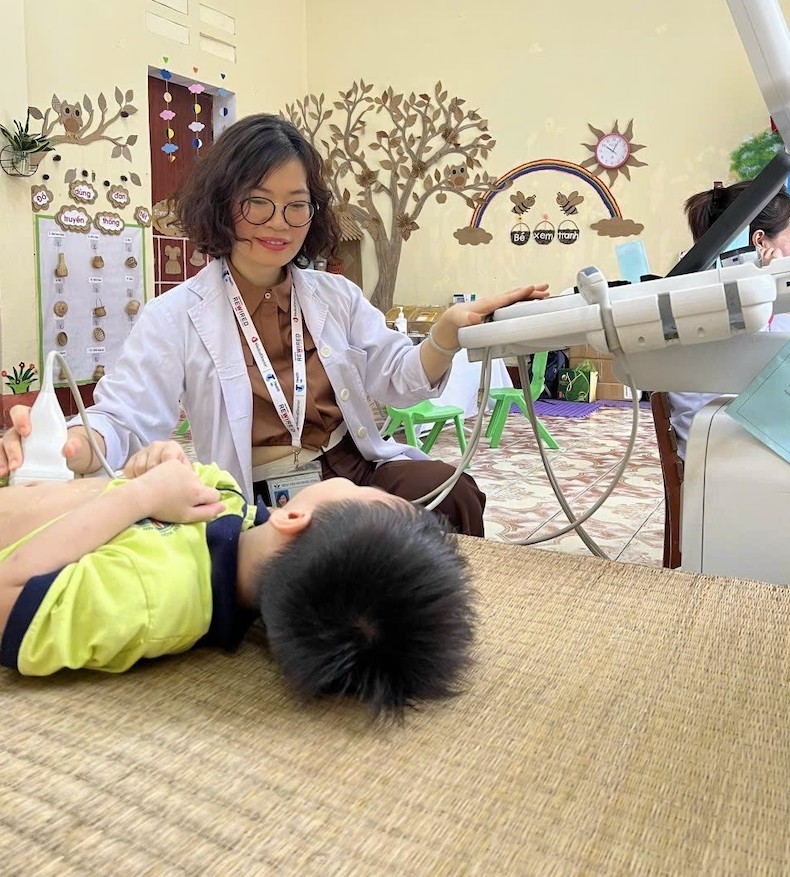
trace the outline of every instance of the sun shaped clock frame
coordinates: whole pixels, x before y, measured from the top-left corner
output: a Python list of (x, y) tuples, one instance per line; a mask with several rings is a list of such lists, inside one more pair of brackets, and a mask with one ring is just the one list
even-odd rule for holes
[(619, 123), (617, 119), (609, 131), (599, 129), (588, 123), (588, 127), (596, 139), (594, 143), (581, 144), (591, 151), (592, 155), (580, 163), (581, 167), (589, 168), (595, 176), (607, 175), (610, 186), (614, 184), (620, 174), (630, 181), (630, 168), (648, 164), (636, 158), (633, 153), (644, 148), (643, 144), (633, 143), (633, 120), (629, 121), (624, 131), (620, 131)]

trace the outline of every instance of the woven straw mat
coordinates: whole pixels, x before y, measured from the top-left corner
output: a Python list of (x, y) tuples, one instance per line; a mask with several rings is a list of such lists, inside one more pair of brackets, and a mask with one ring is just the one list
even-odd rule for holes
[(464, 537), (481, 595), (475, 672), (464, 696), (411, 713), (404, 726), (374, 726), (356, 704), (328, 701), (300, 706), (286, 692), (256, 630), (233, 656), (205, 649), (144, 665), (120, 677), (84, 672), (28, 680), (0, 671), (0, 872), (4, 875), (284, 875), (777, 874), (790, 872), (790, 638), (790, 589), (577, 557)]

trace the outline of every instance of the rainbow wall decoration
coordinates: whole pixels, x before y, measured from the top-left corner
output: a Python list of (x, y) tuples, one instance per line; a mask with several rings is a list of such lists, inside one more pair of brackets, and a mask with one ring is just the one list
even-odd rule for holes
[(568, 174), (577, 178), (591, 187), (601, 200), (612, 218), (622, 219), (623, 215), (618, 204), (611, 191), (600, 179), (581, 166), (571, 162), (559, 159), (537, 159), (521, 165), (509, 171), (496, 181), (497, 190), (491, 193), (478, 205), (473, 214), (470, 223), (470, 227), (480, 227), (485, 212), (495, 197), (506, 189), (507, 184), (525, 175), (541, 171), (556, 171)]

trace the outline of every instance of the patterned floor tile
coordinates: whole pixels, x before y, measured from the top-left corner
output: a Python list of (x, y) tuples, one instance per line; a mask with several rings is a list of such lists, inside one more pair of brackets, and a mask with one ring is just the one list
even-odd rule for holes
[[(469, 470), (487, 496), (485, 519), (486, 537), (510, 542), (554, 532), (568, 524), (542, 466), (535, 439), (527, 419), (512, 415), (506, 423), (499, 449), (489, 449), (486, 438), (482, 438)], [(608, 556), (625, 561), (661, 566), (663, 550), (663, 485), (652, 419), (649, 411), (641, 411), (633, 451), (617, 487), (584, 527)], [(583, 514), (606, 491), (615, 475), (630, 436), (633, 416), (629, 408), (602, 408), (584, 419), (553, 417), (547, 427), (560, 448), (546, 451), (557, 479), (575, 515)], [(590, 552), (574, 531), (538, 545), (543, 549), (582, 555)], [(447, 430), (437, 441), (432, 454), (453, 463), (461, 459), (454, 438)]]
[[(485, 537), (502, 541), (522, 540), (555, 532), (568, 523), (547, 478), (529, 422), (525, 418), (512, 415), (508, 419), (499, 447), (493, 450), (483, 435), (469, 470), (487, 496), (485, 519)], [(632, 456), (616, 488), (584, 527), (608, 556), (621, 561), (661, 566), (663, 551), (663, 486), (651, 412), (641, 411)], [(611, 483), (628, 442), (632, 421), (630, 408), (602, 408), (583, 419), (552, 417), (546, 425), (560, 449), (545, 451), (574, 514), (581, 515), (599, 499)], [(542, 549), (586, 556), (590, 551), (574, 531), (537, 545)], [(443, 431), (431, 452), (433, 456), (456, 465), (462, 458), (453, 429)], [(188, 432), (183, 440), (191, 452)]]

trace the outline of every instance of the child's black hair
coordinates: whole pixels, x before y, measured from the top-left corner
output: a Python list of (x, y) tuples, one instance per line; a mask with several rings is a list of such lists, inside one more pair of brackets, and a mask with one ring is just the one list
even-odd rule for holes
[(455, 538), (435, 514), (400, 503), (341, 501), (317, 509), (307, 529), (256, 571), (256, 584), (260, 610), (274, 656), (291, 686), (305, 698), (326, 694), (357, 697), (375, 713), (402, 719), (405, 709), (420, 700), (444, 698), (458, 694), (469, 664), (476, 616), (466, 565)]

